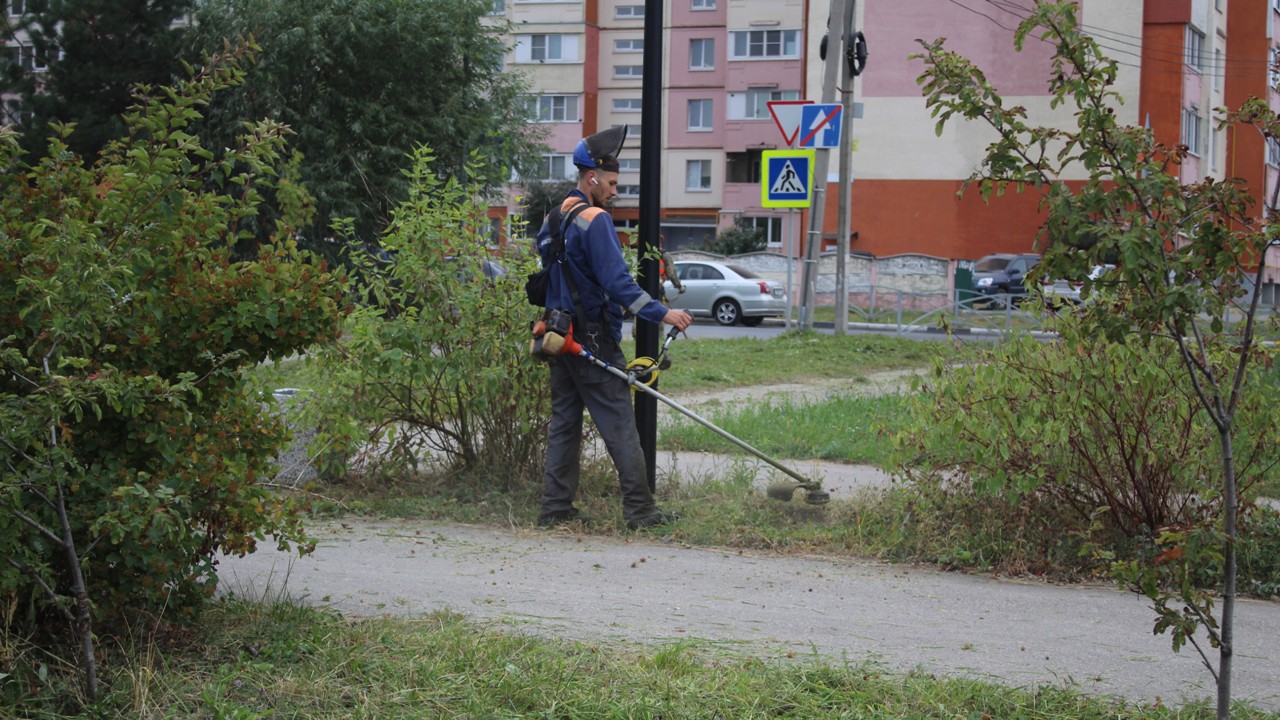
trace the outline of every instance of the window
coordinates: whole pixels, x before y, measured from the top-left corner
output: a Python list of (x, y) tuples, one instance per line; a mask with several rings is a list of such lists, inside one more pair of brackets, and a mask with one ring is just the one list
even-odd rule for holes
[(1198, 71), (1203, 71), (1205, 37), (1204, 33), (1192, 26), (1188, 25), (1186, 35), (1186, 64), (1190, 67)]
[(533, 35), (531, 41), (531, 59), (536, 61), (555, 60), (563, 59), (563, 43), (560, 35)]
[(619, 159), (619, 172), (639, 172), (640, 170), (641, 160), (637, 158), (628, 158), (626, 159)]
[(1189, 152), (1194, 155), (1200, 155), (1202, 151), (1202, 125), (1203, 121), (1199, 113), (1198, 107), (1193, 105), (1189, 108), (1184, 108), (1182, 115), (1182, 143), (1187, 146)]
[(541, 156), (540, 163), (538, 167), (538, 180), (558, 180), (569, 179), (577, 175), (572, 163), (572, 156), (567, 154), (548, 154)]
[(8, 14), (15, 17), (23, 15), (25, 12), (25, 0), (8, 0)]
[(48, 67), (46, 59), (31, 46), (9, 45), (5, 48), (7, 59), (27, 72), (38, 73), (47, 71)]
[(613, 112), (642, 112), (642, 98), (615, 98), (612, 102)]
[(635, 39), (623, 39), (615, 40), (614, 45), (615, 52), (622, 53), (638, 53), (643, 52), (643, 38)]
[(734, 31), (730, 33), (732, 48), (731, 59), (782, 59), (799, 57), (798, 30), (753, 30), (749, 31)]
[(712, 10), (716, 9), (716, 0), (691, 0), (691, 10)]
[(634, 198), (638, 198), (640, 194), (640, 186), (637, 184), (619, 184), (617, 187), (618, 197)]
[(759, 183), (761, 179), (762, 151), (758, 150), (736, 153), (728, 153), (726, 157), (726, 174), (725, 183)]
[(713, 110), (712, 99), (694, 99), (688, 101), (688, 131), (711, 131), (713, 127), (712, 114)]
[(690, 61), (689, 66), (691, 70), (710, 70), (715, 68), (715, 39), (690, 39)]
[(490, 0), (488, 14), (493, 15), (505, 15), (505, 0)]
[(717, 269), (707, 265), (695, 263), (686, 263), (679, 266), (678, 270), (678, 274), (681, 280), (723, 280), (725, 275)]
[(530, 98), (530, 111), (531, 119), (535, 122), (549, 123), (554, 122), (578, 122), (580, 118), (578, 114), (578, 95), (541, 95)]
[(770, 119), (771, 115), (768, 108), (768, 102), (783, 100), (799, 100), (799, 91), (786, 91), (769, 88), (751, 88), (745, 93), (730, 93), (727, 111), (729, 119)]
[(1280, 47), (1272, 47), (1271, 52), (1271, 61), (1268, 67), (1268, 81), (1269, 87), (1276, 90), (1280, 90), (1280, 70), (1278, 70), (1277, 61), (1280, 61)]
[(578, 60), (578, 36), (569, 34), (531, 34), (516, 36), (516, 62), (573, 62)]
[(690, 160), (686, 162), (686, 189), (690, 191), (709, 191), (711, 188), (711, 160)]
[(766, 216), (746, 216), (741, 218), (741, 223), (747, 227), (762, 230), (762, 234), (768, 246), (780, 246), (783, 240), (782, 229), (782, 218)]
[(499, 217), (493, 217), (488, 219), (490, 224), (489, 231), (488, 244), (490, 248), (495, 248), (499, 246), (504, 233), (504, 227), (503, 218)]
[(616, 7), (615, 17), (618, 19), (643, 19), (645, 16), (645, 5), (620, 5)]
[(641, 79), (643, 74), (643, 65), (616, 65), (614, 68), (614, 78), (623, 79)]

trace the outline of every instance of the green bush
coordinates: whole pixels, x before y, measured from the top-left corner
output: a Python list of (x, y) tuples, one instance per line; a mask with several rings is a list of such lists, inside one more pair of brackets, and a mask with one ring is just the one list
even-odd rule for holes
[[(909, 430), (898, 436), (898, 457), (910, 478), (944, 477), (987, 495), (1032, 495), (1053, 507), (1065, 526), (1087, 531), (1095, 523), (1114, 548), (1155, 540), (1166, 527), (1200, 525), (1215, 516), (1220, 497), (1212, 480), (1221, 461), (1214, 449), (1216, 431), (1197, 399), (1172, 348), (1163, 341), (1116, 343), (1079, 334), (1075, 318), (1057, 320), (1062, 339), (1048, 344), (1024, 336), (991, 350), (971, 365), (938, 369), (915, 404)], [(1235, 449), (1242, 491), (1247, 499), (1253, 487), (1277, 462), (1276, 409), (1254, 392), (1242, 407)], [(1256, 372), (1249, 381), (1262, 380)]]
[(0, 601), (23, 612), (4, 614), (7, 631), (59, 617), (75, 627), (91, 673), (93, 625), (163, 608), (168, 615), (197, 607), (216, 585), (215, 558), (219, 552), (244, 553), (269, 534), (283, 543), (305, 541), (293, 508), (260, 486), (285, 431), (244, 388), (238, 368), (287, 355), (337, 334), (339, 279), (298, 253), (287, 239), (271, 243), (253, 262), (233, 262), (229, 255), (241, 223), (256, 211), (260, 185), (270, 185), (285, 145), (286, 128), (267, 121), (247, 126), (239, 146), (214, 154), (187, 131), (213, 93), (239, 81), (247, 48), (239, 46), (173, 88), (140, 96), (140, 105), (125, 118), (130, 133), (89, 166), (66, 148), (71, 127), (57, 128), (46, 157), (32, 166), (20, 165), (15, 135), (0, 129), (0, 193), (0, 554)]
[(436, 175), (430, 150), (417, 151), (410, 174), (410, 198), (398, 208), (379, 250), (352, 249), (360, 305), (347, 320), (347, 341), (316, 354), (312, 361), (325, 386), (312, 394), (306, 405), (307, 421), (317, 426), (316, 448), (343, 449), (350, 471), (396, 476), (429, 468), (434, 473), (467, 475), (477, 491), (515, 488), (540, 475), (549, 403), (545, 369), (528, 356), (529, 325), (536, 313), (524, 297), (523, 282), (535, 259), (532, 253), (511, 252), (499, 258), (508, 274), (488, 279), (478, 268), (488, 257), (486, 208), (480, 188)]
[(752, 227), (744, 218), (738, 218), (735, 222), (734, 226), (722, 232), (709, 242), (703, 243), (700, 249), (709, 252), (727, 256), (738, 255), (765, 250), (767, 244), (763, 228)]

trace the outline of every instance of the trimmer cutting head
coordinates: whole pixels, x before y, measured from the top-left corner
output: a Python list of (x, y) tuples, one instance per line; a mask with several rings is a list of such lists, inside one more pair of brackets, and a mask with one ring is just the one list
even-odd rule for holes
[(830, 502), (830, 494), (821, 488), (821, 481), (813, 480), (802, 482), (790, 480), (772, 482), (766, 489), (766, 495), (771, 499), (783, 502), (789, 502), (793, 497), (796, 490), (805, 490), (804, 500), (806, 504), (815, 505), (822, 505)]

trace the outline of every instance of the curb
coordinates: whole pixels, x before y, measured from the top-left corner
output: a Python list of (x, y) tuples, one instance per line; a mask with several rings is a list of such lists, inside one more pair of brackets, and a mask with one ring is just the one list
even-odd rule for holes
[[(1021, 332), (990, 328), (955, 327), (948, 330), (937, 327), (902, 327), (877, 323), (851, 322), (846, 325), (850, 329), (902, 335), (918, 334), (1000, 336), (1026, 334), (1037, 339), (1056, 339), (1060, 336), (1056, 332), (1042, 331), (1027, 331)], [(835, 322), (815, 321), (812, 327), (823, 329), (834, 329)]]

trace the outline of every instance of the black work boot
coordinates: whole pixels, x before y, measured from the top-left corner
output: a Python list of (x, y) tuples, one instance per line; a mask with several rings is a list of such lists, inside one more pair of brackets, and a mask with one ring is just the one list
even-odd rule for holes
[(593, 524), (593, 520), (588, 516), (581, 514), (577, 508), (570, 508), (566, 510), (540, 514), (537, 521), (537, 526), (547, 528), (554, 527), (574, 522), (578, 522), (584, 525), (589, 526)]
[(627, 527), (631, 530), (636, 530), (669, 524), (679, 520), (681, 516), (678, 512), (656, 508), (650, 513), (627, 521)]

